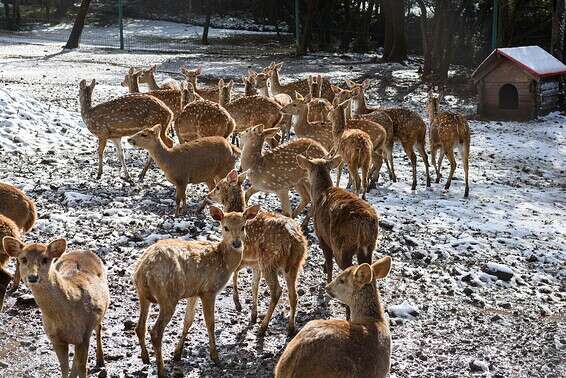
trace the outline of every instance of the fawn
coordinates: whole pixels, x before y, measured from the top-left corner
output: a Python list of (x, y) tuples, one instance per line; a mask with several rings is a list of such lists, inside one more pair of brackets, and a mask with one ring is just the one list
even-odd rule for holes
[(219, 88), (215, 86), (211, 87), (199, 87), (197, 84), (197, 80), (198, 76), (203, 72), (201, 67), (194, 69), (189, 69), (185, 66), (181, 66), (181, 72), (185, 77), (188, 83), (192, 84), (197, 94), (203, 98), (210, 101), (215, 102), (219, 102)]
[(325, 258), (326, 283), (332, 281), (333, 257), (340, 268), (344, 270), (352, 265), (353, 256), (356, 255), (358, 264), (371, 263), (373, 250), (375, 249), (379, 230), (378, 214), (372, 206), (354, 194), (333, 186), (330, 175), (331, 168), (335, 167), (341, 159), (337, 157), (331, 160), (319, 159), (312, 159), (299, 155), (297, 159), (300, 166), (308, 172), (312, 205), (312, 214), (314, 219), (315, 231)]
[(211, 205), (210, 210), (212, 218), (220, 222), (222, 231), (222, 241), (218, 243), (207, 241), (161, 240), (146, 249), (136, 264), (133, 277), (140, 303), (140, 315), (136, 330), (141, 350), (141, 357), (144, 363), (149, 363), (149, 356), (145, 343), (146, 323), (151, 303), (159, 304), (159, 316), (151, 331), (151, 340), (156, 358), (159, 377), (167, 377), (161, 347), (164, 330), (174, 314), (175, 308), (180, 299), (187, 298), (187, 304), (182, 334), (175, 350), (174, 359), (181, 360), (184, 342), (194, 318), (197, 298), (201, 299), (204, 317), (209, 337), (209, 349), (210, 357), (216, 364), (220, 364), (216, 346), (214, 330), (215, 326), (214, 322), (215, 300), (218, 293), (223, 289), (231, 275), (241, 262), (244, 245), (245, 228), (246, 222), (254, 218), (259, 210), (259, 205), (247, 209), (243, 212), (225, 212)]
[(180, 144), (170, 148), (165, 145), (159, 136), (161, 132), (161, 124), (153, 127), (144, 129), (127, 140), (134, 146), (146, 149), (161, 169), (168, 180), (176, 186), (176, 205), (175, 216), (181, 216), (186, 205), (186, 188), (188, 184), (206, 183), (209, 189), (214, 188), (214, 180), (224, 177), (233, 167), (240, 152), (222, 137), (217, 136), (201, 138), (191, 142)]
[(139, 78), (139, 83), (147, 84), (149, 90), (153, 91), (166, 89), (181, 90), (181, 86), (175, 79), (169, 78), (164, 81), (160, 84), (157, 83), (155, 79), (156, 65), (152, 65), (147, 69), (142, 69)]
[(352, 310), (352, 317), (351, 321), (333, 319), (329, 320), (314, 320), (309, 322), (293, 339), (286, 347), (277, 364), (275, 371), (275, 378), (305, 377), (336, 378), (348, 377), (357, 378), (370, 377), (385, 378), (390, 371), (391, 348), (391, 336), (388, 321), (385, 315), (380, 294), (375, 281), (387, 277), (391, 266), (391, 257), (385, 256), (371, 265), (365, 264), (350, 267), (336, 277), (337, 278), (325, 287), (328, 294), (349, 306)]
[(303, 96), (296, 92), (295, 95), (295, 99), (289, 104), (282, 108), (281, 112), (292, 116), (292, 124), (296, 136), (300, 138), (310, 138), (320, 143), (323, 147), (329, 151), (334, 147), (334, 139), (332, 133), (332, 127), (331, 123), (318, 121), (309, 121), (308, 116), (310, 113), (309, 102), (306, 101)]
[[(425, 166), (426, 180), (426, 186), (430, 187), (431, 183), (429, 171), (429, 167), (428, 156), (425, 149), (426, 126), (421, 116), (414, 111), (403, 108), (394, 108), (382, 109), (368, 108), (366, 104), (364, 90), (369, 85), (369, 81), (365, 80), (362, 84), (357, 84), (350, 80), (346, 80), (352, 91), (352, 103), (354, 115), (361, 115), (379, 111), (388, 115), (393, 122), (393, 129), (394, 139), (400, 142), (406, 154), (409, 158), (411, 162), (413, 180), (411, 189), (416, 191), (416, 156), (413, 149), (415, 144)], [(394, 172), (392, 157), (389, 162), (391, 165), (391, 171)]]
[[(469, 193), (468, 172), (468, 168), (470, 144), (470, 132), (467, 120), (459, 114), (439, 111), (439, 104), (443, 97), (442, 93), (438, 98), (429, 92), (427, 105), (430, 123), (429, 138), (431, 157), (436, 173), (436, 183), (440, 182), (440, 174), (443, 157), (446, 155), (450, 162), (450, 172), (445, 187), (445, 191), (450, 188), (451, 183), (456, 166), (456, 162), (453, 151), (454, 144), (458, 145), (460, 154), (463, 164), (465, 183), (465, 188), (464, 197), (468, 197)], [(440, 148), (440, 154), (437, 161), (436, 154)]]
[[(291, 309), (288, 321), (288, 334), (295, 334), (295, 317), (297, 302), (296, 288), (298, 277), (307, 254), (307, 242), (298, 224), (290, 218), (277, 214), (265, 212), (261, 212), (246, 224), (246, 233), (242, 261), (233, 274), (233, 299), (237, 310), (242, 311), (238, 293), (238, 285), (237, 281), (238, 273), (244, 266), (251, 266), (253, 270), (251, 321), (254, 325), (257, 320), (257, 305), (259, 282), (262, 275), (266, 280), (269, 287), (271, 298), (270, 305), (259, 330), (260, 336), (265, 333), (282, 291), (278, 279), (278, 273), (283, 273), (287, 284), (289, 300)], [(215, 201), (220, 202), (228, 212), (238, 212), (243, 211), (245, 200), (242, 185), (246, 173), (239, 175), (234, 169), (224, 178), (218, 182), (208, 196)]]
[[(158, 90), (153, 90), (144, 93), (154, 97), (160, 100), (172, 111), (175, 116), (179, 114), (182, 110), (181, 99), (181, 89), (160, 89)], [(128, 88), (129, 93), (140, 93), (139, 84), (139, 78), (143, 73), (142, 69), (137, 71), (133, 68), (130, 68), (121, 84), (123, 86)]]
[(7, 254), (18, 259), (20, 264), (21, 275), (33, 294), (35, 300), (41, 310), (44, 329), (50, 339), (59, 361), (62, 377), (69, 377), (69, 367), (68, 352), (69, 344), (75, 345), (74, 357), (70, 377), (86, 378), (89, 343), (93, 329), (96, 334), (96, 367), (104, 367), (104, 359), (102, 343), (102, 322), (109, 304), (109, 293), (106, 270), (100, 258), (92, 251), (66, 251), (67, 244), (65, 239), (58, 239), (46, 244), (25, 244), (13, 237), (7, 236), (3, 238), (3, 247)]
[[(98, 138), (98, 165), (97, 180), (102, 176), (102, 170), (104, 150), (109, 139), (115, 144), (122, 167), (125, 173), (125, 180), (131, 181), (125, 162), (124, 154), (121, 142), (122, 137), (132, 135), (139, 131), (157, 124), (162, 124), (161, 137), (165, 144), (170, 147), (174, 144), (167, 134), (169, 126), (173, 119), (173, 113), (163, 102), (148, 94), (132, 94), (120, 97), (92, 107), (92, 94), (96, 83), (94, 78), (89, 86), (84, 79), (80, 83), (80, 93), (81, 115), (89, 131)], [(151, 157), (146, 163), (140, 175), (141, 180), (144, 176), (151, 163)]]
[[(303, 167), (302, 169), (296, 160), (296, 155), (303, 154), (312, 158), (319, 158), (325, 156), (327, 152), (322, 145), (315, 141), (307, 138), (296, 139), (267, 151), (261, 151), (265, 139), (277, 133), (278, 128), (264, 129), (262, 124), (249, 129), (241, 135), (242, 145), (243, 145), (241, 161), (242, 170), (247, 170), (251, 186), (246, 192), (245, 197), (246, 203), (252, 195), (259, 191), (275, 193), (280, 200), (283, 214), (294, 218), (303, 211), (310, 200), (308, 185)], [(301, 201), (298, 207), (292, 213), (288, 189), (294, 186), (301, 196)]]
[[(276, 95), (282, 93), (292, 96), (297, 92), (304, 96), (308, 95), (310, 91), (310, 87), (307, 79), (300, 80), (287, 84), (281, 84), (279, 76), (279, 71), (283, 65), (283, 61), (279, 63), (273, 63), (268, 67), (267, 72), (270, 76), (271, 89), (273, 94)], [(331, 89), (328, 80), (322, 80), (321, 98), (327, 99), (331, 104), (334, 97), (334, 93)]]
[(202, 137), (213, 136), (221, 136), (227, 139), (235, 128), (235, 122), (227, 110), (222, 107), (217, 103), (206, 100), (199, 99), (199, 95), (195, 93), (192, 84), (188, 83), (182, 90), (182, 99), (183, 109), (180, 114), (176, 117), (174, 128), (180, 143), (189, 142)]
[[(12, 280), (12, 286), (13, 290), (17, 289), (20, 281), (19, 268), (17, 265), (15, 272), (14, 277), (7, 271), (5, 269), (10, 257), (4, 249), (2, 243), (0, 243), (0, 312), (2, 312), (4, 299), (9, 284)], [(20, 231), (18, 226), (9, 218), (0, 214), (0, 240), (7, 236), (19, 239), (20, 237)]]

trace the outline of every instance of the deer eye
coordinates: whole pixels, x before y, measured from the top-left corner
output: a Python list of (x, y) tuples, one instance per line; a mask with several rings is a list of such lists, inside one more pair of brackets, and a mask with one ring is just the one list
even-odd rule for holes
[(27, 264), (27, 259), (28, 258), (24, 257), (22, 259), (21, 257), (21, 261), (23, 264)]
[(224, 231), (229, 231), (228, 227), (226, 226), (224, 226)]

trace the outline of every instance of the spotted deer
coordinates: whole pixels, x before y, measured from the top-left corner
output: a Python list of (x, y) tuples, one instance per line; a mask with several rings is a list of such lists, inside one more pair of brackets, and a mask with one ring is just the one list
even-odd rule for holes
[[(450, 162), (450, 172), (445, 185), (445, 191), (450, 188), (451, 183), (456, 166), (456, 160), (454, 156), (454, 145), (458, 146), (463, 165), (465, 181), (465, 188), (464, 197), (468, 197), (469, 193), (468, 170), (470, 143), (470, 132), (467, 120), (462, 116), (458, 114), (450, 112), (439, 111), (439, 104), (443, 97), (442, 93), (439, 97), (435, 97), (432, 92), (429, 92), (427, 105), (430, 123), (429, 138), (431, 157), (436, 173), (436, 183), (440, 182), (441, 175), (440, 173), (443, 158), (445, 154)], [(436, 157), (439, 150), (440, 150), (438, 161)]]
[[(179, 89), (161, 89), (157, 90), (152, 90), (144, 93), (150, 95), (160, 100), (173, 112), (174, 116), (176, 116), (182, 111), (181, 90)], [(129, 93), (140, 93), (139, 84), (140, 78), (144, 71), (142, 70), (135, 70), (134, 68), (130, 68), (121, 84), (123, 86), (128, 88)]]
[(360, 378), (367, 377), (384, 378), (388, 376), (391, 363), (391, 336), (389, 328), (389, 321), (385, 314), (380, 294), (375, 281), (387, 277), (391, 267), (391, 257), (385, 256), (370, 265), (366, 263), (350, 267), (336, 277), (326, 288), (326, 292), (351, 308), (352, 316), (350, 321), (333, 319), (311, 321), (288, 343), (275, 368), (275, 378), (310, 377), (340, 378), (345, 377)]
[(151, 91), (157, 90), (170, 89), (177, 90), (181, 90), (181, 85), (175, 79), (169, 78), (159, 84), (157, 83), (155, 79), (156, 65), (152, 65), (147, 69), (142, 69), (139, 78), (139, 83), (145, 83)]
[[(89, 131), (98, 138), (98, 165), (97, 180), (102, 176), (102, 169), (104, 152), (108, 139), (115, 144), (122, 167), (124, 171), (126, 180), (131, 181), (125, 162), (124, 154), (121, 142), (122, 137), (130, 136), (145, 128), (158, 124), (163, 125), (161, 132), (161, 138), (167, 146), (171, 147), (174, 143), (167, 135), (169, 127), (173, 119), (173, 113), (164, 103), (151, 95), (143, 94), (131, 94), (92, 106), (92, 95), (96, 83), (94, 78), (89, 86), (84, 79), (80, 83), (80, 95), (81, 115)], [(140, 175), (141, 180), (152, 162), (150, 157)]]
[(170, 148), (164, 144), (160, 137), (161, 129), (160, 124), (153, 127), (144, 129), (128, 139), (129, 143), (136, 147), (140, 147), (148, 151), (151, 156), (163, 172), (168, 181), (175, 185), (176, 191), (176, 203), (175, 216), (181, 215), (186, 205), (186, 188), (188, 184), (206, 183), (210, 191), (214, 186), (215, 179), (223, 178), (233, 168), (240, 151), (234, 146), (227, 142), (225, 138), (217, 136), (200, 138), (189, 143), (178, 144)]
[[(9, 283), (12, 282), (12, 287), (14, 290), (19, 286), (20, 278), (19, 271), (20, 273), (19, 267), (16, 267), (14, 277), (5, 269), (9, 261), (10, 257), (6, 252), (2, 244), (0, 242), (0, 312), (2, 312), (5, 295), (7, 291)], [(5, 237), (12, 237), (18, 239), (20, 238), (20, 228), (9, 218), (0, 214), (0, 241)]]
[[(355, 116), (359, 116), (377, 111), (383, 112), (389, 116), (393, 122), (393, 128), (394, 140), (400, 142), (406, 154), (411, 161), (413, 178), (411, 190), (416, 190), (416, 156), (413, 148), (416, 147), (425, 165), (426, 181), (426, 186), (430, 187), (430, 180), (428, 156), (425, 149), (426, 133), (426, 126), (421, 116), (414, 111), (402, 107), (384, 109), (368, 108), (365, 99), (364, 89), (369, 85), (369, 81), (365, 80), (362, 84), (357, 84), (351, 80), (347, 80), (347, 84), (351, 87), (353, 112)], [(391, 157), (390, 162), (392, 167), (391, 171), (396, 182), (393, 165), (393, 160)]]
[(293, 101), (281, 109), (282, 113), (287, 114), (292, 116), (292, 125), (296, 136), (300, 138), (310, 138), (320, 143), (326, 150), (330, 151), (334, 146), (334, 139), (332, 133), (332, 124), (329, 122), (313, 121), (309, 121), (308, 117), (310, 110), (308, 101), (301, 95), (297, 92)]
[(242, 212), (225, 212), (211, 205), (210, 212), (213, 219), (220, 222), (223, 239), (219, 242), (172, 239), (161, 240), (147, 248), (137, 262), (134, 271), (133, 278), (140, 303), (140, 316), (136, 327), (136, 331), (141, 349), (141, 358), (144, 363), (149, 363), (149, 354), (145, 343), (146, 325), (150, 307), (152, 303), (159, 305), (159, 315), (151, 331), (151, 340), (158, 368), (158, 376), (162, 378), (167, 376), (162, 354), (162, 342), (163, 334), (174, 313), (179, 300), (187, 298), (183, 330), (174, 353), (174, 360), (180, 360), (183, 354), (184, 342), (195, 316), (197, 298), (200, 298), (209, 339), (209, 356), (216, 365), (221, 363), (216, 349), (215, 330), (215, 305), (216, 297), (226, 284), (233, 272), (240, 264), (245, 243), (245, 224), (257, 215), (260, 206), (255, 205)]
[(174, 128), (179, 141), (182, 143), (193, 141), (199, 138), (210, 136), (221, 136), (227, 139), (234, 130), (236, 125), (235, 121), (225, 108), (218, 104), (201, 98), (193, 92), (192, 84), (189, 84), (182, 89), (182, 97), (183, 109), (176, 118)]
[(109, 304), (109, 293), (106, 269), (98, 256), (90, 251), (66, 251), (67, 243), (65, 239), (58, 239), (46, 244), (25, 244), (16, 238), (7, 236), (1, 241), (7, 254), (18, 259), (20, 264), (21, 275), (32, 292), (34, 298), (40, 309), (44, 329), (52, 344), (59, 361), (62, 377), (69, 377), (69, 360), (68, 349), (70, 344), (75, 345), (74, 356), (70, 377), (87, 378), (87, 365), (89, 345), (92, 332), (95, 329), (96, 339), (96, 367), (104, 367), (104, 356), (102, 342), (102, 323)]
[(309, 94), (305, 96), (308, 100), (309, 113), (308, 114), (308, 120), (312, 122), (323, 121), (327, 121), (327, 116), (329, 112), (332, 108), (332, 104), (326, 99), (322, 97), (322, 78), (320, 74), (316, 76), (309, 75), (308, 79), (309, 89)]
[[(327, 152), (322, 145), (315, 141), (307, 138), (299, 138), (267, 151), (262, 151), (263, 141), (278, 132), (277, 128), (264, 129), (262, 124), (249, 129), (241, 135), (243, 150), (242, 148), (241, 168), (248, 171), (248, 176), (251, 186), (246, 192), (245, 197), (246, 203), (252, 195), (260, 191), (276, 194), (280, 200), (283, 214), (294, 218), (301, 213), (310, 201), (309, 191), (304, 169), (300, 167), (296, 159), (296, 155), (303, 154), (312, 158), (319, 158), (325, 156)], [(289, 190), (293, 186), (301, 196), (301, 201), (297, 208), (292, 212), (289, 197)]]
[[(289, 303), (291, 309), (288, 321), (288, 334), (292, 335), (295, 331), (295, 318), (297, 303), (296, 285), (307, 254), (307, 242), (298, 224), (291, 219), (282, 215), (262, 211), (254, 219), (247, 222), (242, 261), (233, 274), (233, 299), (237, 310), (242, 311), (238, 291), (238, 272), (245, 266), (251, 266), (253, 271), (251, 324), (255, 324), (257, 320), (257, 309), (259, 282), (262, 275), (266, 279), (270, 291), (271, 301), (258, 333), (264, 335), (282, 292), (278, 278), (278, 273), (282, 273), (285, 278), (288, 290)], [(232, 212), (238, 212), (243, 211), (245, 200), (242, 184), (246, 173), (239, 175), (234, 169), (226, 177), (219, 181), (209, 195), (212, 200), (219, 202), (223, 205), (225, 211)]]
[(194, 69), (189, 69), (185, 66), (181, 66), (181, 72), (185, 77), (187, 81), (192, 84), (196, 92), (202, 97), (207, 100), (214, 102), (219, 102), (219, 90), (218, 86), (206, 87), (199, 87), (197, 83), (197, 77), (203, 72), (201, 67)]
[[(292, 97), (296, 91), (305, 97), (309, 94), (310, 90), (308, 79), (304, 79), (286, 84), (281, 84), (280, 79), (279, 72), (284, 62), (280, 63), (272, 63), (268, 68), (268, 72), (270, 76), (271, 91), (275, 95), (282, 93), (284, 93)], [(331, 84), (326, 80), (322, 79), (322, 90), (321, 97), (332, 103), (334, 96), (334, 94), (330, 87)]]

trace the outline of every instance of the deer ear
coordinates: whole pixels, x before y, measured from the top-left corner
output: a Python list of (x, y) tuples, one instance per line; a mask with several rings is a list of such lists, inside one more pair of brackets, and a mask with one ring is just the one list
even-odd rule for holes
[(263, 131), (263, 135), (265, 139), (268, 139), (276, 135), (277, 133), (280, 129), (276, 127), (274, 128), (264, 129)]
[(196, 75), (200, 75), (202, 72), (202, 67), (199, 67), (195, 70), (196, 74)]
[(375, 279), (379, 279), (384, 278), (389, 274), (391, 267), (392, 260), (390, 256), (385, 256), (373, 263), (371, 266), (373, 273)]
[(226, 177), (228, 183), (232, 185), (236, 185), (238, 182), (238, 174), (236, 170), (234, 169), (230, 171)]
[(251, 128), (251, 131), (255, 133), (262, 134), (264, 130), (264, 126), (263, 124), (259, 124)]
[(220, 208), (211, 205), (210, 207), (209, 205), (209, 210), (212, 218), (217, 221), (222, 221), (224, 217), (224, 213)]
[(7, 236), (5, 236), (2, 240), (2, 244), (4, 249), (9, 256), (14, 257), (18, 257), (18, 256), (22, 251), (25, 245), (19, 240), (13, 237)]
[(354, 280), (354, 282), (359, 286), (357, 287), (361, 287), (371, 282), (373, 278), (373, 274), (372, 269), (369, 264), (365, 263), (363, 263), (355, 268), (353, 272)]
[(322, 76), (323, 75), (319, 74), (317, 76), (317, 83), (320, 85), (322, 85)]
[(154, 72), (156, 71), (156, 64), (155, 64), (151, 66), (150, 65), (149, 71)]
[(232, 88), (234, 84), (234, 82), (235, 81), (231, 80), (230, 81), (228, 84), (229, 87)]
[(94, 87), (96, 84), (96, 80), (94, 79), (92, 79), (90, 87), (92, 88), (90, 89), (94, 88)]
[(351, 88), (355, 87), (356, 85), (356, 83), (351, 80), (347, 79), (345, 81), (348, 87)]
[(188, 76), (189, 76), (189, 73), (187, 68), (184, 64), (183, 66), (181, 66), (180, 70), (183, 75)]
[(84, 89), (86, 86), (86, 80), (84, 79), (82, 80), (81, 80), (79, 84), (80, 88), (80, 89)]
[(248, 170), (246, 170), (238, 175), (238, 185), (240, 185), (241, 186), (246, 178), (248, 173)]
[(311, 75), (309, 75), (307, 79), (309, 86), (312, 86), (313, 80), (313, 76)]
[(245, 220), (249, 220), (255, 218), (257, 215), (260, 209), (260, 205), (258, 204), (257, 204), (250, 207), (249, 207), (244, 211), (243, 216)]
[(296, 100), (303, 101), (304, 101), (304, 98), (299, 92), (295, 91), (295, 96)]
[(51, 242), (47, 245), (47, 253), (49, 257), (55, 258), (60, 257), (65, 251), (67, 247), (67, 243), (65, 239), (61, 238), (62, 239), (57, 239)]
[(297, 155), (296, 158), (297, 162), (301, 168), (302, 168), (308, 171), (309, 170), (310, 170), (313, 164), (309, 159), (302, 155)]
[(283, 62), (282, 62), (275, 64), (275, 65), (274, 67), (278, 70), (282, 68), (283, 64)]
[(248, 75), (252, 77), (258, 76), (257, 75), (258, 73), (254, 70), (249, 69), (251, 70), (248, 71)]
[(222, 89), (225, 85), (225, 83), (223, 79), (221, 79), (223, 78), (219, 79), (218, 83), (218, 87)]
[(331, 84), (331, 90), (336, 94), (340, 93), (342, 89), (336, 86)]

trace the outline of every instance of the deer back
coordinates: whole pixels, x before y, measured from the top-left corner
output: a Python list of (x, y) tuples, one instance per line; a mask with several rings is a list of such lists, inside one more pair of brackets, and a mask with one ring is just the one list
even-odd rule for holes
[(259, 95), (255, 96), (247, 96), (236, 99), (225, 105), (226, 109), (234, 119), (236, 123), (236, 131), (240, 132), (245, 130), (258, 124), (262, 124), (267, 128), (273, 127), (278, 124), (282, 117), (280, 110), (281, 106), (271, 99)]
[(37, 211), (33, 200), (22, 191), (16, 187), (10, 184), (0, 182), (0, 214), (7, 217), (16, 224), (21, 231), (26, 232), (32, 228), (37, 218)]
[(198, 138), (209, 136), (220, 136), (227, 138), (233, 131), (235, 127), (235, 122), (227, 110), (220, 106), (219, 104), (204, 100), (195, 101), (187, 105), (177, 117), (175, 121), (175, 127), (177, 136), (182, 143), (194, 140)]

